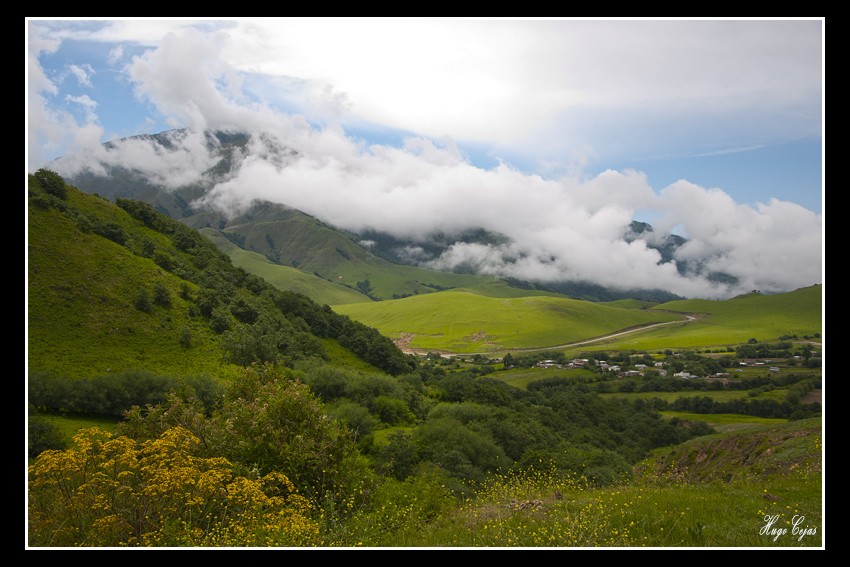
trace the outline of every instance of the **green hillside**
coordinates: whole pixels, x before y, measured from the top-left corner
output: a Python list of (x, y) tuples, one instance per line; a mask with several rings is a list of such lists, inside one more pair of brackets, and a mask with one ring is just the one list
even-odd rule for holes
[(815, 285), (790, 292), (770, 295), (754, 293), (722, 301), (694, 299), (674, 301), (653, 306), (653, 310), (659, 310), (700, 315), (697, 320), (678, 326), (663, 327), (644, 333), (627, 336), (606, 343), (606, 348), (648, 350), (663, 348), (680, 349), (740, 344), (755, 338), (758, 342), (776, 340), (781, 337), (816, 338), (821, 336), (823, 325), (823, 285)]
[(635, 467), (642, 477), (674, 476), (684, 481), (705, 483), (721, 480), (757, 480), (775, 476), (812, 475), (820, 476), (822, 463), (822, 441), (823, 426), (821, 417), (776, 424), (753, 425), (744, 430), (698, 437), (672, 447), (657, 449), (643, 462)]
[(270, 262), (266, 257), (256, 252), (252, 252), (239, 247), (223, 236), (221, 232), (211, 228), (206, 228), (199, 230), (220, 250), (229, 256), (234, 265), (262, 278), (279, 289), (303, 294), (320, 304), (343, 304), (373, 301), (359, 292), (339, 284), (335, 284), (319, 277), (297, 269)]
[[(215, 228), (240, 248), (260, 254), (273, 263), (291, 267), (354, 290), (377, 300), (398, 298), (452, 288), (471, 286), (490, 281), (491, 277), (435, 271), (423, 268), (394, 264), (376, 256), (342, 232), (304, 213), (285, 206), (266, 202), (256, 204), (247, 212), (232, 219), (226, 219), (220, 214), (205, 211), (181, 220), (196, 229)], [(287, 280), (280, 280), (280, 284), (287, 284)], [(252, 267), (265, 268), (252, 263)]]
[(267, 361), (290, 364), (300, 359), (332, 360), (337, 348), (324, 348), (328, 341), (340, 342), (366, 362), (395, 374), (410, 368), (407, 361), (389, 339), (362, 325), (340, 317), (301, 294), (276, 290), (272, 285), (237, 267), (202, 234), (160, 213), (140, 201), (120, 200), (116, 203), (78, 191), (54, 174), (41, 172), (30, 177), (27, 243), (27, 353), (29, 370), (67, 377), (89, 377), (141, 369), (159, 375), (230, 375), (240, 366)]
[(461, 353), (494, 352), (512, 349), (553, 347), (589, 339), (642, 325), (680, 321), (683, 317), (672, 313), (619, 308), (595, 303), (552, 296), (500, 297), (491, 291), (489, 295), (468, 289), (447, 291), (397, 300), (366, 304), (334, 305), (336, 311), (375, 328), (409, 348), (423, 350), (438, 350)]
[[(92, 232), (82, 231), (78, 218), (57, 209), (31, 206), (28, 219), (28, 363), (30, 370), (42, 370), (73, 377), (91, 376), (131, 369), (143, 369), (165, 374), (229, 372), (233, 367), (224, 360), (219, 337), (204, 318), (189, 316), (190, 302), (181, 296), (181, 285), (187, 285), (189, 294), (195, 295), (199, 287), (158, 266), (152, 259), (136, 255), (127, 247)], [(109, 202), (70, 189), (66, 204), (86, 217), (115, 225), (163, 250), (172, 244), (164, 235), (136, 223), (127, 213)], [(148, 312), (137, 309), (133, 303), (142, 289), (152, 294), (157, 284), (162, 284), (169, 293), (171, 306), (156, 305)], [(188, 331), (191, 348), (181, 346), (181, 336)]]

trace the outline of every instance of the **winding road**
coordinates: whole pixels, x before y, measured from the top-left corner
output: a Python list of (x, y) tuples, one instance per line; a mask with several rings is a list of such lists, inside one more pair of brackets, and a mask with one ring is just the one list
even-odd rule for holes
[[(707, 317), (706, 315), (698, 314), (690, 314), (680, 313), (686, 318), (683, 320), (654, 323), (624, 330), (587, 340), (544, 347), (503, 349), (506, 351), (513, 353), (533, 352), (576, 347), (599, 342), (629, 334), (639, 332), (666, 325), (686, 323), (684, 324)], [(489, 355), (493, 352), (469, 353), (453, 353), (436, 349), (419, 349), (403, 348), (402, 352), (409, 354), (425, 355), (431, 352), (439, 352), (442, 356), (447, 357), (484, 355)]]

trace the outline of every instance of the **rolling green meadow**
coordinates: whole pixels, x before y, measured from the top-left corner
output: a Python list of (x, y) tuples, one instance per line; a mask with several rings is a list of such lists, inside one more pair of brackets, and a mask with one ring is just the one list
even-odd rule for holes
[(566, 298), (545, 296), (503, 297), (482, 294), (473, 289), (447, 291), (374, 304), (353, 304), (334, 306), (336, 311), (380, 330), (383, 334), (396, 339), (403, 339), (406, 347), (423, 351), (432, 350), (459, 353), (491, 353), (514, 349), (550, 348), (589, 340), (600, 336), (635, 327), (683, 320), (682, 316), (671, 313), (619, 308)]
[[(497, 278), (437, 272), (363, 258), (311, 218), (290, 213), (262, 229), (235, 225), (227, 237), (209, 220), (194, 218), (201, 231), (168, 217), (141, 201), (106, 199), (84, 193), (43, 171), (30, 177), (27, 244), (27, 543), (29, 548), (447, 548), (822, 548), (825, 542), (824, 501), (822, 285), (774, 295), (755, 293), (724, 301), (683, 300), (659, 304), (635, 300), (593, 303), (550, 292), (522, 289)], [(770, 346), (784, 355), (770, 359), (780, 370), (737, 365), (741, 346)], [(599, 369), (602, 360), (634, 368), (640, 362), (662, 361), (672, 373), (625, 377)], [(673, 368), (716, 370), (722, 364), (729, 376), (688, 380), (672, 377)], [(298, 267), (270, 260), (291, 244), (306, 238)], [(536, 367), (539, 360), (590, 357), (582, 367)], [(681, 397), (698, 403), (673, 407)]]
[[(782, 336), (819, 336), (822, 325), (821, 300), (822, 286), (812, 287), (772, 296), (753, 294), (726, 301), (691, 300), (670, 302), (646, 308), (644, 302), (617, 302), (598, 304), (561, 297), (534, 296), (518, 297), (502, 297), (480, 293), (477, 289), (453, 290), (390, 301), (335, 305), (335, 310), (376, 328), (393, 339), (404, 339), (404, 345), (412, 349), (464, 353), (488, 353), (561, 347), (565, 350), (652, 350), (721, 347), (753, 340), (774, 340)], [(604, 338), (624, 331), (631, 331), (622, 335)]]

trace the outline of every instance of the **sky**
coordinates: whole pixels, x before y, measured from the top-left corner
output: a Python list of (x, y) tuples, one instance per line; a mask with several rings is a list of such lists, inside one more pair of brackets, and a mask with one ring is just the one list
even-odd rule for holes
[[(408, 239), (478, 227), (503, 233), (512, 240), (502, 245), (458, 244), (440, 257), (421, 260), (440, 270), (471, 264), (483, 272), (544, 281), (579, 280), (614, 287), (662, 288), (687, 297), (723, 298), (754, 289), (775, 293), (823, 282), (824, 120), (824, 21), (820, 19), (725, 20), (278, 18), (219, 20), (30, 20), (26, 21), (27, 172), (48, 166), (64, 176), (117, 163), (134, 167), (169, 187), (194, 182), (214, 162), (199, 132), (210, 129), (256, 133), (251, 152), (233, 178), (216, 184), (201, 204), (236, 214), (257, 198), (284, 203), (348, 230), (377, 229)], [(655, 238), (671, 232), (689, 239), (677, 257), (700, 269), (684, 276), (642, 240), (624, 241), (622, 232), (632, 219), (652, 223)], [(168, 153), (136, 140), (105, 148), (104, 141), (185, 128)], [(706, 275), (722, 271), (739, 279), (735, 285), (713, 284)], [(298, 156), (282, 161), (274, 152), (276, 145), (295, 149)]]

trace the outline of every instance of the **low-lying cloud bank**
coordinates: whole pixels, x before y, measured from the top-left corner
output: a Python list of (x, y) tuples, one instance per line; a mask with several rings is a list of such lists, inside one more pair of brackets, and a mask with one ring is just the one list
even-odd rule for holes
[[(407, 239), (422, 239), (435, 232), (457, 233), (469, 228), (481, 228), (510, 237), (509, 245), (456, 244), (429, 265), (442, 269), (471, 265), (483, 273), (508, 275), (526, 280), (590, 282), (622, 289), (662, 289), (687, 297), (724, 298), (755, 289), (767, 292), (787, 291), (823, 282), (823, 216), (793, 203), (775, 200), (753, 206), (738, 203), (721, 189), (700, 187), (685, 180), (654, 189), (640, 171), (606, 171), (589, 179), (579, 172), (552, 179), (526, 173), (504, 163), (492, 168), (475, 167), (453, 143), (412, 136), (401, 145), (368, 144), (350, 135), (333, 118), (340, 108), (310, 122), (301, 115), (280, 111), (246, 94), (243, 84), (254, 77), (226, 64), (222, 55), (229, 45), (225, 32), (203, 33), (192, 29), (166, 36), (154, 48), (132, 58), (121, 71), (135, 87), (136, 94), (178, 127), (167, 149), (149, 139), (125, 139), (103, 146), (93, 100), (83, 121), (50, 108), (49, 97), (56, 87), (39, 69), (38, 54), (57, 49), (49, 40), (30, 43), (29, 106), (31, 141), (73, 139), (78, 150), (55, 163), (55, 170), (68, 177), (85, 170), (103, 174), (106, 165), (133, 168), (164, 187), (174, 188), (204, 180), (204, 174), (218, 159), (204, 132), (221, 131), (251, 133), (251, 141), (230, 177), (216, 182), (199, 204), (236, 214), (258, 199), (285, 204), (313, 215), (330, 224), (354, 231), (374, 229)], [(689, 240), (675, 255), (694, 271), (685, 275), (646, 244), (673, 231)], [(656, 230), (629, 242), (623, 236), (634, 218), (648, 219)], [(720, 272), (738, 279), (735, 285), (714, 283), (707, 275)]]
[[(335, 128), (315, 129), (295, 119), (282, 136), (265, 131), (252, 137), (230, 178), (216, 183), (196, 205), (214, 208), (235, 216), (259, 199), (292, 206), (335, 226), (357, 232), (376, 229), (407, 240), (426, 240), (432, 233), (458, 234), (467, 229), (481, 228), (510, 237), (510, 243), (495, 245), (457, 243), (427, 265), (436, 269), (473, 268), (480, 272), (543, 282), (582, 281), (620, 289), (662, 289), (687, 297), (724, 298), (755, 289), (765, 292), (787, 291), (822, 282), (822, 217), (796, 204), (774, 200), (754, 207), (737, 203), (720, 189), (706, 189), (683, 180), (656, 191), (642, 173), (607, 171), (589, 180), (572, 177), (549, 179), (524, 173), (503, 164), (489, 170), (473, 166), (451, 147), (442, 147), (423, 139), (409, 139), (403, 147), (364, 146)], [(169, 150), (149, 139), (120, 140), (89, 153), (68, 156), (55, 164), (61, 174), (70, 175), (86, 170), (103, 173), (106, 165), (132, 168), (170, 189), (197, 182), (211, 182), (203, 175), (218, 159), (202, 132), (175, 131)], [(674, 257), (697, 271), (683, 276), (672, 262), (663, 262), (659, 252), (647, 246), (674, 230), (688, 240)], [(624, 237), (630, 223), (640, 211), (652, 211), (654, 231), (629, 242)], [(738, 278), (735, 285), (710, 282), (707, 275), (721, 272)]]

